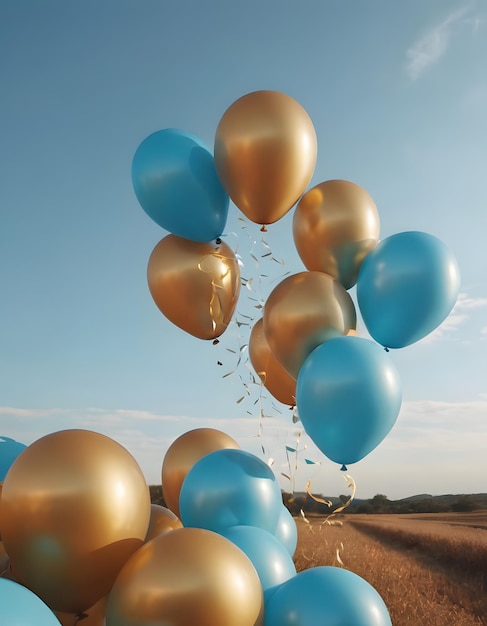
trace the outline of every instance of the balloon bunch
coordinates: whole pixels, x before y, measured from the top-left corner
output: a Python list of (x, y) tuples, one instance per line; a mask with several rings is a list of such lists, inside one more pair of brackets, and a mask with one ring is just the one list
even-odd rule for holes
[(327, 612), (357, 626), (390, 626), (389, 614), (380, 596), (368, 583), (354, 574), (332, 567), (318, 567), (297, 575), (293, 559), (297, 541), (297, 526), (285, 506), (273, 471), (260, 458), (242, 450), (226, 433), (203, 427), (183, 434), (172, 443), (162, 464), (162, 491), (172, 509), (150, 504), (149, 493), (138, 465), (128, 452), (112, 439), (91, 431), (77, 430), (60, 431), (39, 439), (20, 453), (7, 471), (1, 495), (2, 513), (0, 531), (9, 567), (0, 576), (0, 618), (9, 625), (72, 626), (82, 622), (89, 626), (140, 626), (144, 624), (182, 626), (280, 626), (295, 623), (296, 615), (309, 626), (319, 622), (325, 595), (327, 599)]
[[(142, 207), (158, 224), (174, 233), (160, 242), (149, 259), (148, 278), (150, 291), (158, 307), (172, 322), (198, 338), (214, 339), (225, 331), (236, 308), (240, 284), (239, 266), (234, 254), (219, 238), (224, 228), (230, 198), (246, 217), (264, 228), (282, 218), (294, 205), (293, 240), (306, 269), (281, 281), (266, 299), (262, 318), (254, 322), (249, 339), (249, 358), (264, 387), (280, 402), (296, 407), (306, 433), (327, 457), (344, 465), (359, 461), (382, 441), (396, 422), (403, 396), (398, 373), (386, 352), (416, 342), (434, 330), (449, 314), (458, 296), (460, 281), (457, 263), (445, 244), (429, 233), (404, 231), (379, 242), (380, 221), (377, 207), (366, 189), (346, 180), (328, 180), (306, 190), (315, 170), (318, 140), (311, 120), (301, 105), (288, 95), (273, 91), (256, 91), (239, 98), (224, 112), (215, 132), (214, 158), (197, 138), (175, 130), (158, 131), (142, 142), (134, 157), (132, 175), (135, 192)], [(372, 340), (356, 336), (357, 311), (348, 290), (356, 285), (359, 310)]]

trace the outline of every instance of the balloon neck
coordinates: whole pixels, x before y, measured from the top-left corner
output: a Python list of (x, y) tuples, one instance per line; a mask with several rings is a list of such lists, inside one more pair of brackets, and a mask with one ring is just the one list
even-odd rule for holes
[(75, 619), (74, 626), (75, 626), (81, 621), (90, 616), (86, 613), (81, 612), (76, 614)]
[(262, 224), (260, 231), (263, 232), (268, 232), (267, 228), (265, 224)]
[(340, 471), (348, 471), (347, 468), (348, 467), (344, 464), (343, 463), (340, 469)]

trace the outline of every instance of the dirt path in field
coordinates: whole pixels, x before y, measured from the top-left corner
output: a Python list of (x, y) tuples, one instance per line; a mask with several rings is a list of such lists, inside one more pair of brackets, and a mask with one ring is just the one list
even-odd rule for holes
[(354, 524), (346, 522), (341, 526), (326, 526), (315, 520), (308, 524), (298, 521), (299, 542), (295, 557), (297, 571), (319, 565), (332, 565), (345, 567), (367, 580), (380, 594), (388, 607), (394, 626), (487, 626), (487, 597), (485, 585), (481, 580), (473, 580), (458, 568), (446, 567), (414, 548), (410, 549), (373, 536)]

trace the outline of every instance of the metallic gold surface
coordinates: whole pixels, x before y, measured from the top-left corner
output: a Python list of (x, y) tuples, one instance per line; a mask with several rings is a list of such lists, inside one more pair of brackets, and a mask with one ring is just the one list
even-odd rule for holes
[(105, 626), (105, 614), (107, 597), (104, 597), (97, 602), (94, 606), (86, 610), (82, 615), (78, 616), (74, 614), (61, 612), (56, 612), (56, 616), (62, 626)]
[(211, 531), (193, 528), (181, 528), (157, 537), (140, 548), (125, 565), (117, 579), (108, 598), (106, 617), (107, 626), (181, 626), (255, 626), (263, 624), (263, 595), (260, 580), (251, 562), (245, 554), (230, 541)]
[(171, 511), (167, 508), (161, 505), (151, 504), (151, 511), (149, 527), (145, 541), (149, 541), (155, 537), (182, 527), (182, 524), (179, 518)]
[(270, 348), (265, 335), (263, 327), (263, 319), (261, 318), (253, 326), (249, 339), (249, 355), (251, 363), (257, 374), (266, 388), (276, 399), (285, 404), (292, 406), (296, 405), (296, 381), (286, 370), (275, 356)]
[(224, 243), (202, 243), (190, 241), (171, 234), (162, 239), (155, 247), (149, 259), (147, 274), (149, 288), (155, 303), (162, 313), (174, 324), (197, 338), (206, 339), (213, 339), (220, 336), (227, 328), (236, 307), (240, 290), (240, 271), (234, 252)]
[(77, 614), (92, 606), (109, 591), (121, 567), (132, 553), (143, 544), (148, 529), (150, 514), (150, 495), (144, 476), (135, 460), (126, 449), (110, 438), (94, 432), (74, 429), (53, 433), (34, 442), (14, 461), (4, 482), (2, 497), (2, 525), (3, 539), (13, 572), (20, 582), (37, 594), (53, 610)]
[(214, 153), (215, 166), (223, 186), (234, 203), (250, 220), (260, 224), (272, 224), (288, 212), (304, 192), (314, 172), (317, 155), (317, 140), (313, 123), (304, 108), (290, 96), (274, 91), (256, 91), (243, 96), (231, 105), (223, 115), (216, 130)]
[(0, 575), (4, 573), (9, 567), (9, 558), (6, 552), (4, 545), (2, 541), (0, 541)]
[(311, 271), (298, 273), (285, 279), (271, 292), (264, 307), (263, 326), (267, 341), (275, 356), (292, 377), (296, 378), (303, 363), (312, 350), (330, 338), (345, 335), (356, 326), (356, 313), (353, 301), (343, 286), (329, 275), (319, 272)]
[(348, 290), (356, 283), (360, 267), (365, 257), (378, 243), (380, 224), (377, 208), (372, 198), (365, 189), (351, 182), (340, 180), (330, 180), (317, 185), (303, 195), (296, 208), (293, 220), (293, 236), (298, 253), (308, 270), (321, 271), (334, 277)]
[(230, 448), (239, 449), (240, 447), (236, 441), (226, 434), (218, 430), (209, 428), (201, 428), (189, 431), (177, 438), (169, 447), (164, 458), (162, 469), (162, 488), (165, 501), (167, 506), (176, 516), (180, 517), (179, 500), (181, 486), (187, 474), (196, 462), (206, 455), (217, 450)]

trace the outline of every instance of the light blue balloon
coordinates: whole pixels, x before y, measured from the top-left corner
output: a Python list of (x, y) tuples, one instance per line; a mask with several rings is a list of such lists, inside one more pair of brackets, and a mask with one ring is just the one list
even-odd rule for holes
[(380, 594), (364, 579), (347, 570), (330, 566), (319, 566), (302, 571), (279, 587), (267, 602), (264, 626), (392, 626), (390, 615)]
[(298, 536), (296, 523), (286, 506), (283, 505), (281, 510), (276, 529), (274, 530), (274, 534), (279, 541), (283, 544), (291, 556), (294, 556), (297, 545)]
[(424, 232), (411, 231), (396, 234), (383, 240), (366, 257), (361, 267), (357, 282), (357, 294), (358, 304), (365, 324), (370, 335), (380, 344), (389, 348), (400, 348), (418, 341), (435, 329), (450, 313), (457, 299), (460, 287), (460, 274), (457, 262), (448, 247), (437, 237)]
[(35, 594), (25, 587), (8, 579), (0, 578), (0, 624), (7, 626), (60, 626), (60, 623), (52, 610)]
[(149, 135), (139, 146), (133, 158), (132, 167), (132, 183), (137, 198), (144, 211), (161, 227), (178, 236), (198, 242), (208, 242), (218, 237), (223, 232), (228, 215), (229, 199), (217, 176), (212, 155), (204, 144), (197, 137), (177, 129), (164, 129)]
[(276, 527), (282, 505), (281, 491), (275, 476), (269, 466), (257, 456), (239, 449), (222, 449), (208, 454), (195, 463), (184, 479), (180, 492), (180, 516), (183, 526), (207, 529), (221, 534), (229, 527), (243, 525), (260, 527), (272, 533)]
[(296, 575), (296, 569), (292, 558), (283, 544), (273, 535), (267, 531), (254, 526), (234, 526), (221, 533), (244, 552), (253, 564), (258, 574), (264, 593), (264, 602), (267, 603), (273, 593), (283, 583)]
[(401, 384), (397, 370), (385, 350), (373, 341), (353, 336), (345, 336), (332, 339), (319, 346), (308, 356), (298, 375), (296, 392), (297, 408), (304, 429), (316, 445), (329, 459), (345, 465), (357, 462), (371, 452), (391, 430), (398, 416), (402, 400)]
[(3, 482), (10, 467), (15, 460), (27, 446), (8, 437), (0, 436), (0, 482)]

